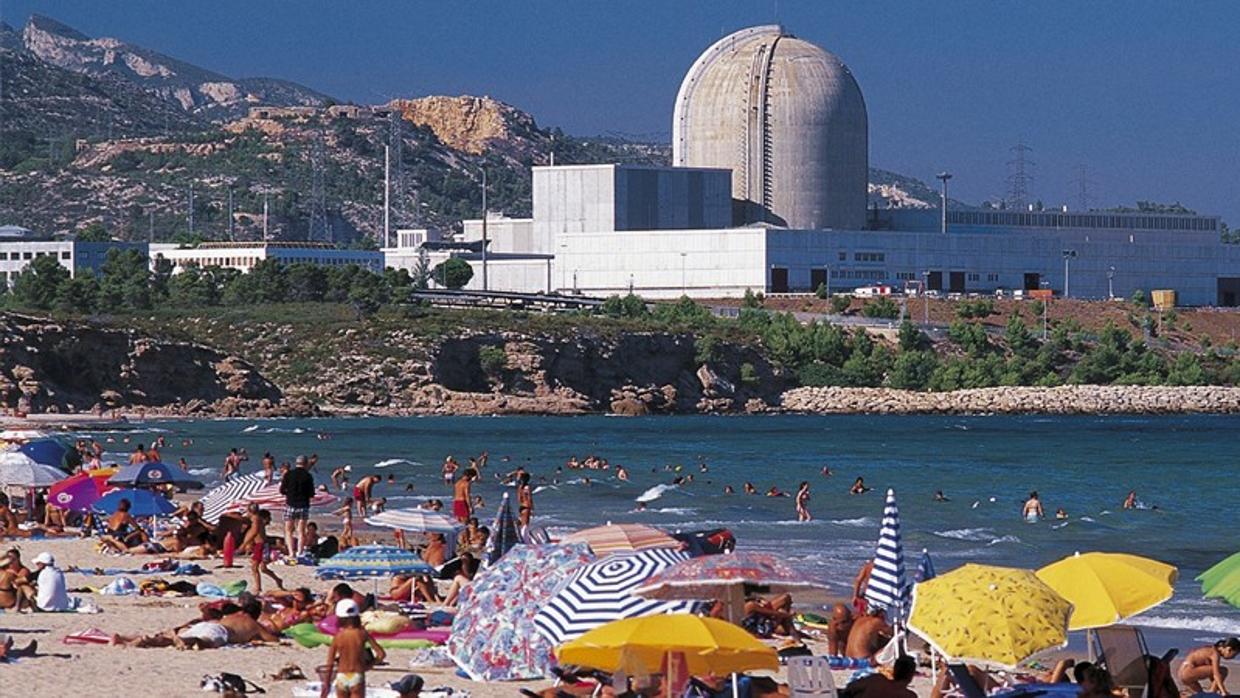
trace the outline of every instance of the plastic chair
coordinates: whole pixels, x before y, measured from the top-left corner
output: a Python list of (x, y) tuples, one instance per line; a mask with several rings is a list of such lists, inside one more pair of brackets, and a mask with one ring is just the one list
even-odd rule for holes
[(1092, 647), (1099, 661), (1109, 672), (1116, 688), (1126, 689), (1132, 698), (1142, 698), (1147, 695), (1150, 681), (1150, 666), (1148, 656), (1148, 648), (1141, 630), (1133, 626), (1116, 625), (1107, 627), (1092, 629)]
[(790, 657), (787, 662), (788, 679), (791, 698), (837, 698), (838, 694), (833, 678), (829, 660), (825, 657), (805, 657)]

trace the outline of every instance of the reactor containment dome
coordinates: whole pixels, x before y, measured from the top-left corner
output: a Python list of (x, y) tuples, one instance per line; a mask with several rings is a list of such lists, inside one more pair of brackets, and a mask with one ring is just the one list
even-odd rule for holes
[(762, 223), (800, 229), (861, 229), (865, 223), (868, 177), (868, 120), (862, 92), (847, 66), (836, 56), (811, 43), (786, 33), (780, 25), (745, 28), (714, 43), (696, 60), (681, 84), (673, 114), (673, 164), (680, 166), (731, 168), (735, 219), (738, 224)]

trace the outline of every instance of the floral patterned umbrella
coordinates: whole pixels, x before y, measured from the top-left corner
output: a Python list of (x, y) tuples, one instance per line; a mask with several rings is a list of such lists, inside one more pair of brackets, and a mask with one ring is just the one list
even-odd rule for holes
[(462, 592), (447, 648), (454, 661), (475, 681), (525, 680), (546, 677), (554, 663), (551, 643), (534, 629), (534, 618), (542, 607), (555, 596), (577, 570), (596, 559), (585, 543), (528, 546), (520, 544), (514, 547), (493, 566), (479, 573), (472, 584)]

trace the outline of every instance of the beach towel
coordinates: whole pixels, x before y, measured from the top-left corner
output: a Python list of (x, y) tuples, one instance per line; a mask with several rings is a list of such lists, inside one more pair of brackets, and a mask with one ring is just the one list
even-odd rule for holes
[(196, 590), (198, 595), (210, 598), (234, 598), (238, 596), (246, 589), (248, 583), (244, 580), (237, 580), (220, 586), (206, 582), (202, 582), (196, 585)]
[(125, 596), (134, 594), (138, 592), (138, 588), (132, 580), (126, 577), (119, 577), (98, 590), (98, 594), (116, 596)]
[(110, 644), (113, 635), (97, 628), (92, 628), (68, 635), (63, 638), (62, 643), (69, 645), (100, 644), (105, 645)]
[[(303, 623), (285, 629), (283, 634), (293, 640), (303, 648), (314, 648), (329, 645), (332, 641), (332, 636), (322, 632), (311, 623)], [(414, 650), (435, 647), (441, 644), (424, 639), (409, 638), (399, 637), (383, 637), (374, 639), (385, 649), (409, 649)]]

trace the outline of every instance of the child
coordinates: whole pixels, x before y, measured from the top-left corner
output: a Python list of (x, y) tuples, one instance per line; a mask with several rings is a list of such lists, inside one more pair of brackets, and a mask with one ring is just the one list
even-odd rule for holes
[[(329, 678), (335, 669), (335, 676), (331, 683), (338, 698), (362, 698), (366, 695), (365, 672), (385, 660), (385, 651), (370, 636), (361, 624), (359, 606), (353, 599), (343, 599), (336, 604), (335, 613), (338, 620), (338, 630), (329, 648), (326, 671)], [(367, 646), (374, 651), (373, 659), (367, 656)]]
[(342, 549), (356, 545), (354, 537), (352, 522), (353, 510), (353, 498), (346, 498), (341, 508), (332, 513), (342, 518), (342, 529), (340, 540), (342, 544)]
[(270, 511), (251, 506), (251, 524), (241, 547), (243, 551), (250, 545), (252, 575), (254, 582), (253, 593), (258, 594), (262, 591), (261, 573), (267, 574), (276, 584), (278, 589), (283, 590), (282, 579), (270, 570), (266, 559), (267, 545), (266, 527), (271, 521)]

